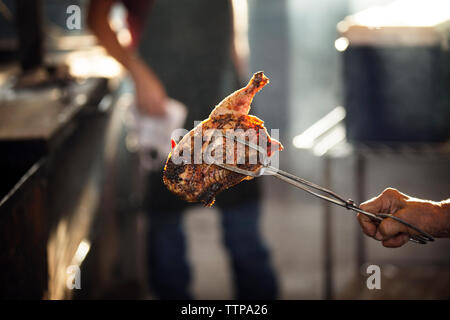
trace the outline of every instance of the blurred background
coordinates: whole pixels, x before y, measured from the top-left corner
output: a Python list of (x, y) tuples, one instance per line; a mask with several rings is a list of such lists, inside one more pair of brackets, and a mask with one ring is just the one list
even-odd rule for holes
[[(153, 222), (145, 207), (147, 195), (155, 191), (145, 178), (154, 167), (156, 143), (149, 136), (143, 144), (136, 113), (133, 81), (124, 68), (100, 45), (88, 26), (89, 1), (40, 1), (0, 0), (0, 235), (1, 298), (66, 299), (153, 299), (159, 297), (148, 284), (152, 271), (147, 262), (149, 251), (146, 231)], [(264, 70), (271, 83), (255, 96), (251, 113), (263, 119), (268, 129), (278, 129), (285, 149), (280, 155), (280, 168), (333, 190), (360, 203), (391, 186), (409, 195), (437, 201), (448, 199), (450, 187), (450, 76), (449, 67), (450, 3), (446, 0), (399, 1), (381, 0), (234, 0), (229, 2), (233, 13), (233, 41), (241, 59), (240, 75), (244, 84), (255, 71)], [(261, 177), (260, 216), (257, 226), (277, 282), (277, 299), (450, 299), (450, 239), (440, 239), (425, 245), (410, 243), (398, 249), (383, 248), (379, 242), (364, 236), (353, 213), (337, 206), (333, 207), (272, 177)], [(235, 299), (237, 290), (230, 253), (224, 242), (222, 216), (217, 207), (207, 208), (198, 205), (189, 207), (180, 219), (186, 242), (185, 255), (190, 268), (189, 290), (194, 299)], [(127, 6), (117, 1), (109, 13), (109, 23), (123, 47), (132, 43), (133, 32), (127, 22)], [(145, 31), (139, 49), (144, 61), (165, 38)], [(381, 266), (381, 290), (369, 290), (366, 285), (368, 265)], [(148, 57), (148, 62), (162, 80), (179, 69), (178, 61), (167, 71), (156, 65)], [(229, 68), (219, 75), (223, 83), (219, 97), (224, 97), (235, 89), (221, 78), (232, 77)], [(184, 38), (183, 29), (170, 30), (171, 16), (163, 16), (171, 38)], [(157, 21), (157, 15), (150, 13), (147, 24)], [(198, 68), (208, 68), (208, 64), (199, 58)], [(145, 10), (158, 10), (159, 0)], [(244, 254), (244, 260), (252, 261), (253, 256)], [(181, 7), (175, 16), (184, 16)], [(73, 287), (79, 279), (81, 288)]]

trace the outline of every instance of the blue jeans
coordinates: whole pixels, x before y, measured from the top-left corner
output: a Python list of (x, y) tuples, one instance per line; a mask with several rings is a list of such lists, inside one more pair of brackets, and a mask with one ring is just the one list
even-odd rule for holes
[[(228, 250), (231, 260), (237, 299), (276, 299), (278, 292), (278, 287), (275, 275), (271, 266), (269, 254), (260, 236), (259, 227), (260, 206), (255, 200), (238, 207), (224, 209), (221, 211), (224, 243)], [(182, 228), (182, 213), (160, 213), (152, 215), (150, 222), (148, 250), (150, 287), (159, 299), (192, 299), (189, 289), (191, 278), (186, 255), (186, 247), (184, 234)]]

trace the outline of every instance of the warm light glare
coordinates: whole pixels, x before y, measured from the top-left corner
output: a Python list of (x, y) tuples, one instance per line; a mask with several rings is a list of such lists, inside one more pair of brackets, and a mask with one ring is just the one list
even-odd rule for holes
[(325, 116), (319, 120), (299, 135), (295, 136), (293, 140), (293, 145), (297, 148), (304, 149), (308, 149), (312, 148), (314, 144), (317, 139), (335, 126), (345, 118), (346, 112), (344, 107), (338, 106)]
[(70, 74), (75, 77), (84, 78), (97, 76), (98, 77), (114, 78), (120, 75), (122, 71), (122, 67), (115, 59), (103, 53), (96, 54), (80, 52), (73, 52), (68, 56), (67, 61), (69, 66)]
[(314, 155), (318, 156), (322, 156), (328, 152), (331, 149), (346, 139), (346, 132), (344, 127), (342, 126), (338, 126), (332, 130), (319, 142), (314, 146), (313, 151)]
[(235, 46), (238, 56), (243, 57), (247, 57), (249, 54), (248, 31), (248, 5), (247, 0), (232, 0), (233, 13), (234, 17), (234, 40)]
[(450, 0), (399, 0), (384, 6), (373, 7), (358, 13), (349, 17), (349, 20), (355, 24), (364, 26), (373, 27), (403, 26), (404, 27), (419, 27), (434, 26), (444, 22), (450, 19)]
[(337, 51), (342, 52), (346, 50), (349, 45), (349, 40), (345, 37), (339, 37), (335, 42), (335, 47)]
[(118, 40), (122, 46), (127, 46), (131, 45), (132, 39), (130, 31), (126, 28), (124, 28), (119, 31), (118, 30), (117, 36)]
[(81, 264), (85, 258), (90, 249), (90, 242), (87, 240), (85, 239), (81, 241), (78, 247), (73, 259), (74, 264), (81, 265)]
[(347, 21), (343, 20), (344, 21), (340, 21), (337, 25), (337, 28), (338, 32), (343, 33), (347, 32), (349, 28), (350, 25), (349, 24)]

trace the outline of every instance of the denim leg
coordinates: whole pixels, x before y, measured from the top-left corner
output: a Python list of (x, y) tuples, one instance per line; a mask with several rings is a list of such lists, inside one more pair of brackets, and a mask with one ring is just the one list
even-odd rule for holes
[(152, 214), (149, 220), (149, 228), (147, 249), (148, 253), (149, 275), (150, 287), (157, 297), (161, 299), (192, 299), (190, 292), (189, 294), (190, 272), (186, 254), (186, 249), (185, 236), (182, 229), (182, 213), (171, 213), (161, 212)]
[(234, 275), (237, 299), (276, 299), (278, 292), (278, 286), (275, 274), (271, 266), (269, 253), (261, 238), (259, 228), (260, 207), (257, 201), (251, 201), (241, 206), (222, 210), (222, 220), (224, 239), (225, 244), (228, 249), (231, 258)]

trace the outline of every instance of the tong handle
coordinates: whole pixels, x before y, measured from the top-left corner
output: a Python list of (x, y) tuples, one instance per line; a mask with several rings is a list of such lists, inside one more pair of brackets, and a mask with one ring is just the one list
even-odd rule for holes
[[(346, 200), (332, 191), (322, 187), (284, 171), (278, 169), (270, 166), (268, 166), (264, 169), (270, 172), (278, 178), (295, 186), (317, 197), (345, 208), (351, 210), (361, 213), (368, 217), (373, 221), (379, 223), (388, 217), (400, 223), (417, 232), (418, 234), (410, 236), (410, 241), (421, 244), (434, 241), (434, 238), (429, 234), (402, 219), (392, 215), (380, 213), (378, 214), (371, 213), (363, 210), (351, 200)], [(319, 191), (317, 192), (311, 189)], [(328, 194), (326, 195), (320, 193), (322, 193)]]
[[(379, 223), (385, 219), (390, 218), (396, 221), (417, 232), (418, 234), (410, 236), (410, 241), (421, 244), (425, 244), (428, 242), (434, 242), (434, 237), (417, 227), (413, 225), (398, 217), (394, 216), (390, 214), (379, 213), (377, 214), (373, 214), (363, 210), (359, 207), (352, 203), (348, 204), (347, 209), (355, 211), (365, 215), (372, 219), (375, 223)], [(349, 202), (352, 200), (348, 200)]]
[[(395, 216), (381, 213), (375, 214), (363, 210), (351, 200), (347, 200), (332, 191), (322, 187), (284, 171), (270, 166), (265, 151), (258, 146), (246, 141), (242, 140), (237, 137), (231, 137), (221, 134), (226, 137), (248, 146), (258, 151), (263, 157), (263, 167), (256, 173), (244, 170), (238, 168), (228, 169), (245, 175), (249, 175), (253, 177), (257, 177), (263, 175), (266, 170), (271, 173), (276, 177), (301, 189), (319, 198), (330, 202), (365, 215), (374, 221), (379, 223), (386, 218), (391, 218), (417, 232), (418, 234), (410, 236), (409, 240), (421, 244), (425, 244), (429, 241), (434, 241), (434, 238), (429, 234), (409, 223)], [(224, 165), (218, 165), (221, 167), (228, 168)]]

